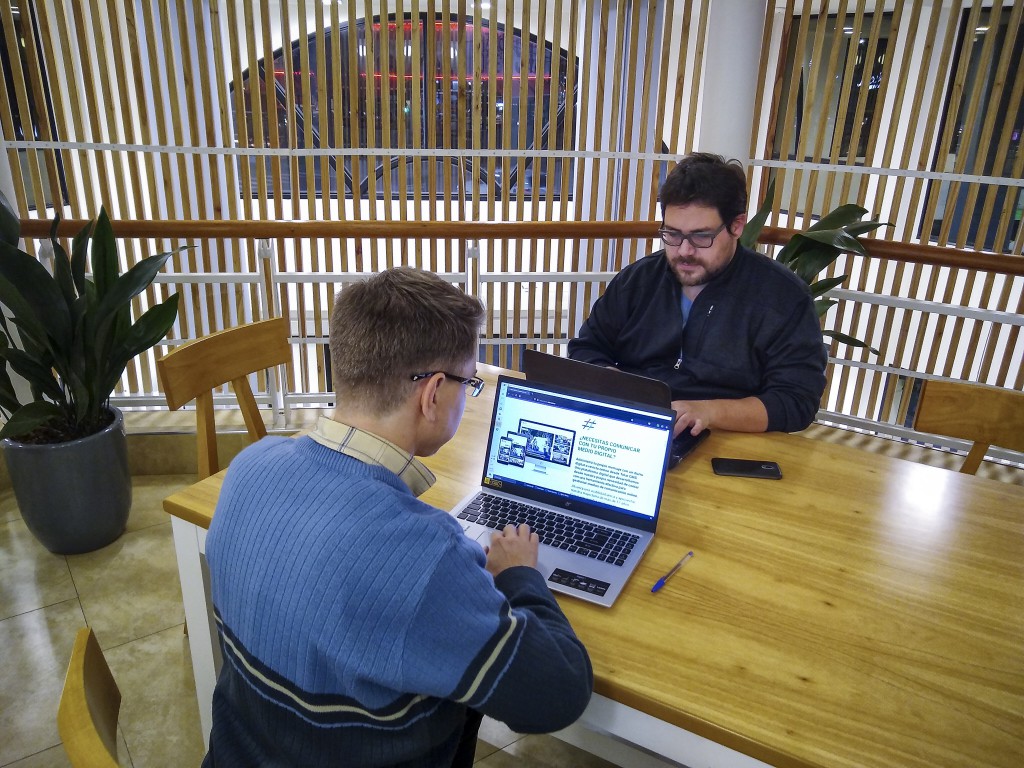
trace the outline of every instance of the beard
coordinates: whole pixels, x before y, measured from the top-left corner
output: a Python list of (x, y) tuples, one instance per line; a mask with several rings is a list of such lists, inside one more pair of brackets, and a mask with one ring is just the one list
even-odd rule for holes
[[(686, 287), (705, 285), (724, 271), (731, 262), (731, 258), (723, 263), (709, 267), (703, 263), (692, 259), (679, 258), (670, 260), (670, 266), (680, 284)], [(699, 267), (696, 269), (685, 270), (680, 269), (681, 264), (692, 267)]]

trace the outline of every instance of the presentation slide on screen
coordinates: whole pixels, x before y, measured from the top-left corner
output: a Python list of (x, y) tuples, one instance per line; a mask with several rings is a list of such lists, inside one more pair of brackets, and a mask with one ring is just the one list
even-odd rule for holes
[(660, 480), (664, 457), (664, 438), (657, 429), (607, 416), (574, 411), (529, 399), (505, 397), (497, 412), (487, 476), (540, 487), (559, 493), (586, 499), (634, 514), (652, 515), (660, 482), (651, 482), (652, 476)]

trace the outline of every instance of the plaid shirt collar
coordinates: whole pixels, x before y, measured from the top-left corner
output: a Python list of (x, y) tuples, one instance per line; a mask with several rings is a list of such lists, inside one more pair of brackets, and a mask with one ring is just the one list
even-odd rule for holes
[(316, 428), (308, 435), (319, 444), (368, 464), (381, 466), (395, 473), (417, 498), (433, 485), (436, 479), (432, 472), (416, 458), (391, 442), (370, 433), (323, 416), (319, 416)]

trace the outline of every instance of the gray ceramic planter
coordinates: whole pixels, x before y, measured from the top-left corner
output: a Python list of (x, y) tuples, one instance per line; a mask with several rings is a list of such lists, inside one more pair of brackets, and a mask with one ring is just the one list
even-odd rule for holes
[(128, 465), (126, 437), (122, 413), (114, 407), (115, 420), (106, 429), (88, 437), (63, 443), (40, 445), (24, 444), (8, 439), (2, 441), (3, 451), (18, 506), (29, 530), (49, 551), (59, 554), (76, 554), (96, 550), (113, 542), (124, 532), (131, 505), (131, 482)]

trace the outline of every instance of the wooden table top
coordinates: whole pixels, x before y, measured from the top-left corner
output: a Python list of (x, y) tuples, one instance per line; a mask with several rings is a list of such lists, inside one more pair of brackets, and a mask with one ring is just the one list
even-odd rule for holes
[[(1024, 757), (1024, 492), (1022, 488), (792, 435), (715, 433), (668, 475), (657, 536), (625, 590), (610, 610), (559, 595), (559, 601), (592, 656), (597, 693), (777, 766), (1020, 766)], [(497, 368), (479, 366), (489, 385), (480, 398), (470, 399), (457, 437), (427, 461), (439, 480), (423, 499), (448, 509), (479, 483)], [(222, 476), (216, 475), (166, 499), (166, 511), (205, 527), (210, 523)], [(785, 476), (780, 482), (713, 475), (709, 458), (713, 456), (777, 460)], [(696, 556), (657, 594), (650, 586), (691, 548)]]

